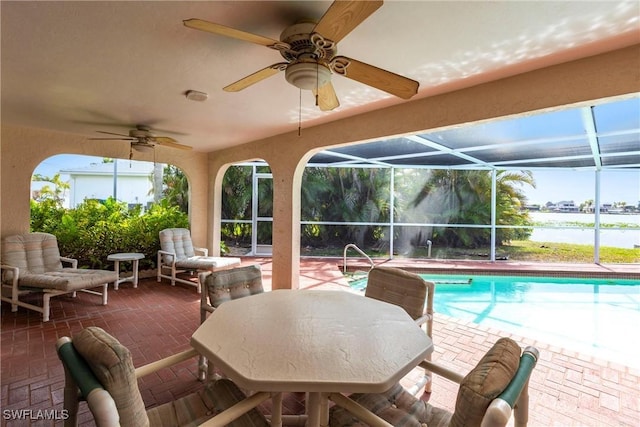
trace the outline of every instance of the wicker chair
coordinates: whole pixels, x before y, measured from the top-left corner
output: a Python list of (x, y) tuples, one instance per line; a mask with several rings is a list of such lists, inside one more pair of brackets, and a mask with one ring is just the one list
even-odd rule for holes
[(129, 427), (148, 426), (194, 426), (207, 422), (207, 426), (256, 427), (269, 427), (267, 420), (255, 407), (271, 397), (268, 393), (259, 393), (247, 398), (231, 380), (224, 379), (204, 385), (201, 390), (178, 399), (146, 410), (137, 383), (138, 378), (171, 366), (196, 356), (195, 350), (188, 350), (141, 367), (134, 369), (129, 350), (101, 328), (89, 327), (76, 334), (72, 339), (65, 337), (59, 339), (56, 346), (65, 371), (64, 406), (67, 416), (65, 427), (77, 426), (79, 402), (85, 399), (98, 427), (125, 426)]
[[(431, 427), (483, 427), (506, 426), (513, 412), (515, 427), (526, 427), (528, 420), (528, 382), (539, 355), (538, 350), (533, 347), (527, 347), (521, 355), (521, 347), (510, 338), (500, 338), (478, 363), (470, 373), (464, 376), (435, 363), (425, 361), (420, 364), (435, 374), (460, 384), (453, 413), (418, 399), (397, 384), (385, 393), (375, 394), (356, 394), (349, 396), (353, 402), (345, 402), (344, 407), (336, 406), (331, 410), (329, 426), (334, 427), (421, 427), (427, 425)], [(334, 400), (340, 405), (344, 399), (340, 396), (329, 395), (330, 399)], [(371, 417), (370, 411), (378, 417)]]
[[(260, 266), (256, 264), (253, 264), (220, 271), (200, 273), (199, 280), (203, 287), (203, 292), (201, 293), (200, 320), (201, 325), (206, 319), (208, 313), (212, 313), (223, 302), (264, 292), (262, 281), (262, 274)], [(201, 381), (207, 377), (207, 370), (209, 373), (209, 380), (214, 378), (214, 370), (212, 365), (207, 363), (205, 358), (201, 356), (199, 364), (199, 374)]]
[[(178, 274), (184, 272), (195, 272), (210, 271), (235, 265), (240, 263), (240, 259), (232, 257), (208, 257), (208, 248), (202, 248), (194, 247), (192, 241), (190, 231), (184, 228), (171, 228), (162, 230), (159, 234), (161, 250), (157, 252), (157, 281), (161, 282), (162, 277), (170, 280), (173, 287), (177, 281), (191, 286), (196, 286), (198, 293), (201, 293), (201, 284), (198, 278), (195, 283), (190, 280), (179, 278)], [(164, 270), (170, 270), (170, 275), (164, 274)], [(196, 255), (196, 251), (202, 253), (202, 255)]]
[[(423, 326), (427, 335), (432, 339), (434, 283), (425, 280), (417, 274), (396, 268), (386, 267), (375, 267), (369, 272), (365, 296), (367, 297), (387, 302), (401, 307), (415, 320), (417, 324)], [(417, 394), (423, 387), (426, 392), (431, 392), (431, 380), (429, 371), (427, 370), (422, 380), (412, 388), (412, 394)], [(430, 354), (426, 359), (430, 361)]]
[[(0, 272), (2, 283), (2, 293), (1, 300), (10, 303), (13, 312), (17, 311), (19, 306), (41, 313), (45, 322), (50, 319), (50, 297), (71, 293), (75, 298), (77, 290), (100, 296), (102, 305), (107, 305), (108, 282), (117, 282), (118, 277), (115, 271), (87, 269), (78, 269), (76, 259), (60, 256), (57, 240), (54, 235), (46, 233), (26, 233), (5, 237), (2, 241), (2, 264), (0, 268)], [(21, 296), (33, 293), (41, 293), (43, 297), (42, 307), (20, 300)], [(103, 288), (101, 292), (90, 289), (99, 287)], [(71, 267), (63, 267), (63, 262), (71, 265)]]

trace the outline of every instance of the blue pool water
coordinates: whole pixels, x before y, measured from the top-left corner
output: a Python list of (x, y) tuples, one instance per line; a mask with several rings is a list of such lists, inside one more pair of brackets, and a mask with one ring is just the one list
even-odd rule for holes
[[(423, 275), (424, 279), (436, 282), (434, 298), (434, 312), (548, 343), (624, 364), (640, 368), (640, 280), (589, 279), (501, 276)], [(366, 286), (366, 277), (350, 283), (353, 289), (363, 291)]]

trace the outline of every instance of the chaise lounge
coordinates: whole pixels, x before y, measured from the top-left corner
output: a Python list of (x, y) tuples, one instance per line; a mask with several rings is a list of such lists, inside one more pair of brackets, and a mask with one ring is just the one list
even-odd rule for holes
[[(10, 303), (12, 312), (16, 312), (19, 306), (42, 313), (45, 323), (50, 317), (50, 298), (71, 292), (75, 298), (77, 290), (96, 295), (102, 296), (102, 305), (107, 305), (107, 290), (109, 282), (115, 282), (118, 278), (116, 272), (103, 270), (83, 269), (77, 269), (77, 260), (60, 256), (57, 240), (54, 235), (46, 233), (27, 233), (5, 237), (2, 242), (2, 264), (0, 265), (2, 288), (1, 300)], [(20, 297), (32, 293), (41, 293), (43, 297), (43, 303), (42, 307), (20, 300)], [(90, 289), (102, 286), (102, 292)], [(72, 266), (64, 268), (62, 262), (68, 263)]]

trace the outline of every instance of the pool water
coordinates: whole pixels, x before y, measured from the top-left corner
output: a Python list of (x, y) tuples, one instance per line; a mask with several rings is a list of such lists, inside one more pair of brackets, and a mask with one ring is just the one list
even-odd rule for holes
[[(554, 278), (511, 276), (422, 275), (425, 279), (436, 282), (434, 297), (434, 311), (438, 313), (544, 342), (634, 367), (640, 367), (640, 280)], [(365, 291), (366, 277), (350, 283), (354, 290)]]

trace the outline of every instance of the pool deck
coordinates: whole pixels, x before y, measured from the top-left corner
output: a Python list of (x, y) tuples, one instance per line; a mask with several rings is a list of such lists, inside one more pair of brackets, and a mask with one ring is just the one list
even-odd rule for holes
[[(43, 323), (39, 314), (21, 308), (14, 314), (3, 301), (1, 317), (1, 405), (3, 409), (62, 409), (63, 371), (53, 346), (58, 337), (73, 334), (88, 326), (100, 326), (115, 336), (131, 350), (135, 367), (188, 348), (190, 336), (199, 324), (199, 296), (192, 287), (177, 285), (173, 288), (166, 280), (159, 284), (153, 277), (141, 280), (136, 290), (127, 282), (116, 291), (110, 289), (108, 306), (100, 306), (97, 297), (81, 293), (77, 298), (59, 297), (51, 299), (51, 321)], [(519, 336), (465, 322), (436, 313), (434, 324), (434, 360), (466, 373), (499, 336), (510, 336), (523, 346), (534, 345), (542, 352), (530, 383), (530, 426), (640, 426), (640, 368), (628, 366), (568, 350), (525, 336)], [(584, 274), (590, 277), (609, 275), (640, 279), (640, 266), (550, 265), (513, 263), (461, 262), (396, 260), (379, 262), (384, 265), (406, 267), (411, 263), (412, 269), (443, 272), (452, 274), (464, 269), (466, 273), (480, 271), (491, 273), (498, 267), (533, 275), (550, 272)], [(146, 377), (138, 383), (144, 400), (148, 407), (163, 403), (202, 387), (202, 383), (198, 382), (196, 360), (189, 360), (162, 374)], [(300, 289), (350, 289), (341, 272), (341, 260), (304, 258), (300, 263)], [(429, 402), (451, 409), (455, 400), (456, 386), (436, 377)], [(245, 258), (245, 262), (258, 263), (262, 266), (265, 289), (272, 289), (272, 266), (270, 258)], [(48, 426), (61, 424), (48, 421), (7, 421), (3, 419), (2, 426)], [(293, 412), (301, 408), (302, 395), (291, 395), (285, 399), (285, 411)], [(83, 404), (80, 426), (93, 426)], [(355, 265), (355, 260), (349, 260), (349, 267), (368, 269), (367, 264)], [(638, 340), (630, 338), (630, 345)]]
[[(403, 268), (411, 271), (438, 274), (480, 274), (536, 276), (592, 278), (614, 278), (640, 280), (640, 263), (634, 264), (603, 264), (547, 263), (508, 261), (504, 261), (446, 260), (440, 260), (408, 259), (396, 258), (392, 260), (374, 260), (375, 265), (380, 265)], [(369, 269), (370, 265), (367, 260), (352, 258), (347, 259), (348, 271)], [(342, 265), (342, 258), (338, 263)]]

